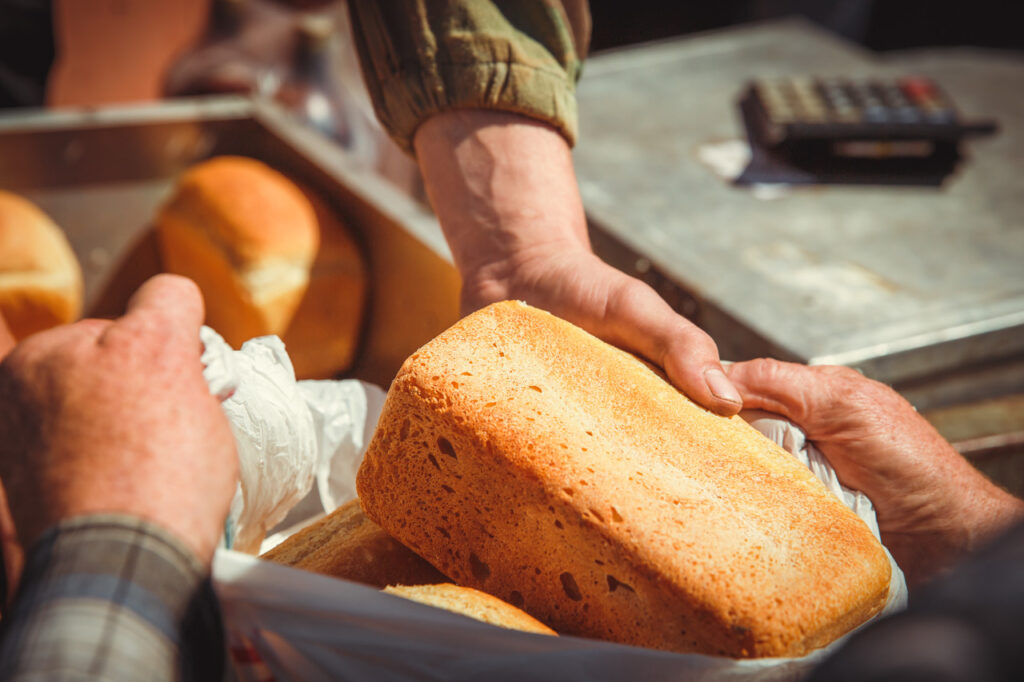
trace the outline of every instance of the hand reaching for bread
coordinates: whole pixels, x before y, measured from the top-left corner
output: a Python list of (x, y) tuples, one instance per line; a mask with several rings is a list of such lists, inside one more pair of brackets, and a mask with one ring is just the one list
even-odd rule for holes
[(203, 316), (202, 300), (194, 284), (183, 278), (162, 274), (148, 281), (131, 300), (125, 317), (112, 321), (91, 319), (42, 332), (23, 341), (0, 363), (0, 475), (8, 492), (11, 515), (26, 550), (50, 526), (62, 520), (93, 513), (120, 513), (141, 517), (166, 528), (193, 550), (201, 561), (209, 561), (220, 535), (236, 483), (238, 464), (228, 423), (203, 379), (198, 335)]
[(674, 385), (703, 407), (727, 416), (738, 413), (742, 402), (722, 370), (714, 340), (676, 312), (647, 285), (602, 262), (590, 249), (585, 217), (567, 142), (552, 126), (512, 113), (478, 109), (456, 109), (433, 116), (419, 127), (414, 142), (426, 187), (463, 279), (462, 308), (464, 315), (493, 302), (512, 299), (522, 300), (572, 322), (604, 340), (642, 356), (662, 367)]
[(649, 286), (607, 264), (588, 250), (538, 249), (527, 258), (523, 258), (502, 277), (495, 277), (490, 269), (463, 284), (462, 306), (468, 312), (500, 300), (522, 300), (575, 324), (607, 342), (646, 358), (661, 367), (674, 385), (696, 402), (717, 413), (729, 416), (740, 410), (741, 401), (720, 367), (716, 344), (707, 334), (678, 314)]
[(737, 417), (723, 418), (695, 405), (643, 362), (550, 314), (518, 302), (502, 302), (465, 317), (406, 360), (391, 386), (356, 480), (360, 504), (370, 520), (458, 584), (484, 590), (530, 613), (559, 632), (669, 650), (743, 658), (802, 656), (872, 617), (886, 605), (893, 578), (889, 560), (868, 526), (794, 458)]
[(732, 364), (728, 369), (729, 377), (742, 394), (745, 406), (778, 413), (799, 425), (827, 458), (845, 486), (864, 492), (875, 505), (882, 539), (904, 571), (911, 586), (925, 580), (1024, 515), (1024, 504), (986, 479), (895, 391), (846, 367), (807, 366), (764, 359)]

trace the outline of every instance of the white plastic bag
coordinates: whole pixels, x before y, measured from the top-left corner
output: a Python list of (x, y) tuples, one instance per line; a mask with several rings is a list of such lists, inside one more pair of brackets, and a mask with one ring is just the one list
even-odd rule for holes
[(315, 479), (321, 503), (319, 510), (331, 510), (355, 496), (354, 476), (383, 404), (383, 390), (356, 380), (336, 381), (296, 381), (292, 365), (281, 339), (273, 335), (249, 340), (236, 352), (213, 330), (204, 326), (199, 334), (204, 346), (204, 376), (212, 393), (219, 398), (235, 438), (240, 468), (240, 481), (226, 525), (224, 546), (249, 553), (258, 553), (268, 531), (284, 519), (288, 511), (307, 496)]
[(315, 473), (322, 510), (332, 511), (344, 503), (356, 497), (355, 476), (375, 427), (384, 402), (385, 392), (377, 386), (356, 380), (334, 381), (306, 381), (298, 382), (298, 388), (312, 414), (320, 454)]
[[(240, 680), (323, 680), (583, 680), (621, 682), (646, 679), (715, 682), (730, 680), (758, 681), (797, 680), (841, 645), (841, 639), (802, 658), (737, 660), (694, 654), (679, 654), (566, 636), (552, 637), (502, 629), (351, 583), (265, 562), (236, 552), (220, 551), (214, 559), (213, 575), (233, 652), (242, 652), (234, 659)], [(762, 414), (747, 415), (753, 425), (806, 463), (833, 493), (845, 501), (877, 533), (874, 509), (864, 495), (842, 488), (824, 457), (806, 441), (802, 432), (789, 422)], [(907, 593), (903, 574), (889, 556), (893, 569), (888, 600), (883, 615), (904, 608)]]

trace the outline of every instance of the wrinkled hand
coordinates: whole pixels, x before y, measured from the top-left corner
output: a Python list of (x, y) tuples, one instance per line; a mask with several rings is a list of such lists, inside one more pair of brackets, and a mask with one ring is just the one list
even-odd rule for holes
[(202, 298), (194, 284), (183, 278), (163, 274), (148, 281), (130, 301), (126, 315), (116, 321), (86, 320), (31, 336), (13, 349), (0, 366), (0, 471), (20, 541), (28, 549), (44, 530), (61, 520), (93, 513), (122, 513), (144, 518), (167, 529), (193, 550), (201, 561), (208, 562), (219, 538), (236, 484), (237, 460), (229, 425), (203, 380), (198, 332), (203, 318)]
[(1024, 503), (994, 485), (965, 460), (910, 404), (891, 388), (866, 378), (850, 368), (830, 366), (807, 366), (770, 360), (755, 360), (732, 364), (726, 372), (743, 397), (745, 407), (763, 409), (784, 416), (802, 428), (829, 461), (843, 485), (864, 492), (874, 504), (883, 540), (913, 586), (949, 565), (1024, 514)]
[(716, 412), (730, 416), (738, 412), (742, 402), (722, 370), (713, 339), (677, 313), (647, 285), (602, 262), (592, 253), (568, 143), (552, 126), (518, 115), (500, 111), (461, 109), (436, 114), (421, 125), (413, 139), (427, 190), (463, 279), (462, 308), (465, 314), (491, 303), (509, 299), (522, 300), (572, 322), (599, 337), (660, 365), (673, 383), (695, 401)]
[(571, 322), (610, 343), (640, 355), (663, 368), (671, 381), (693, 400), (718, 413), (732, 416), (741, 408), (740, 397), (723, 373), (714, 341), (705, 333), (676, 312), (649, 286), (605, 263), (587, 249), (539, 248), (517, 254), (515, 264), (506, 268), (492, 267), (463, 282), (462, 309), (468, 312), (500, 300), (522, 300)]

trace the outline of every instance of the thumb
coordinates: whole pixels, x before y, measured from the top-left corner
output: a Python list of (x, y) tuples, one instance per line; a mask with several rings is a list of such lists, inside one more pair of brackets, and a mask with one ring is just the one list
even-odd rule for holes
[(780, 414), (796, 424), (805, 425), (814, 412), (813, 406), (817, 401), (816, 393), (821, 386), (819, 377), (813, 368), (805, 365), (768, 359), (756, 359), (749, 361), (733, 363), (726, 368), (727, 376), (742, 396), (744, 408), (756, 408)]
[(125, 314), (115, 325), (122, 328), (139, 326), (165, 334), (175, 340), (194, 345), (199, 348), (199, 332), (205, 313), (202, 295), (197, 285), (189, 279), (177, 275), (159, 274), (146, 281), (135, 293), (128, 302)]
[(637, 281), (618, 278), (618, 285), (611, 290), (606, 311), (607, 318), (621, 322), (599, 335), (620, 346), (634, 351), (661, 366), (673, 384), (697, 403), (721, 415), (732, 416), (743, 407), (741, 398), (723, 373), (716, 344), (709, 335), (678, 314), (650, 287)]

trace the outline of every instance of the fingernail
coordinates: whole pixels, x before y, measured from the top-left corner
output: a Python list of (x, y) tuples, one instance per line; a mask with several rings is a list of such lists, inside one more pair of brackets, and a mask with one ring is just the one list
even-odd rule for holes
[(707, 385), (714, 396), (722, 400), (739, 404), (743, 402), (738, 392), (726, 376), (722, 370), (716, 368), (707, 370), (704, 375)]

